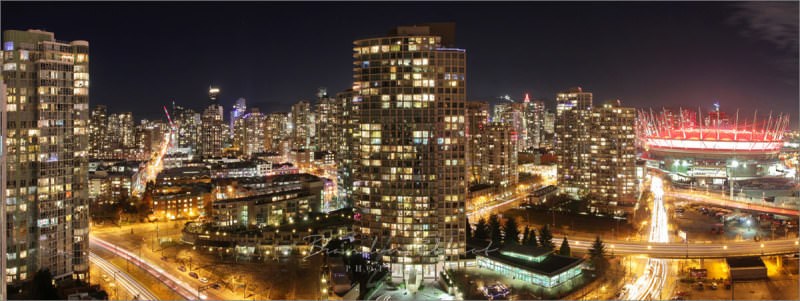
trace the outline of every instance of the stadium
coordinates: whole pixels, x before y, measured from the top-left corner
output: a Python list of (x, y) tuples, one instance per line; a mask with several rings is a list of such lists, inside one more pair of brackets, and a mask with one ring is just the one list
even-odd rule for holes
[(695, 188), (726, 189), (730, 181), (751, 180), (762, 178), (782, 178), (788, 181), (789, 171), (778, 157), (784, 144), (784, 134), (789, 124), (789, 115), (780, 114), (774, 117), (772, 113), (767, 118), (759, 117), (755, 111), (746, 118), (738, 110), (732, 118), (720, 110), (716, 103), (715, 108), (704, 115), (700, 108), (696, 111), (681, 109), (676, 111), (663, 109), (659, 112), (639, 110), (637, 127), (639, 143), (643, 148), (642, 158), (646, 159), (648, 167), (658, 169), (668, 174), (674, 184), (685, 185)]

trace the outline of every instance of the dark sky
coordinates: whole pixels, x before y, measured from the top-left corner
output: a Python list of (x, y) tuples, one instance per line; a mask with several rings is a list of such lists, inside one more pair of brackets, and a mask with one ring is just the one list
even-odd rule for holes
[(732, 114), (739, 107), (745, 112), (774, 110), (792, 113), (793, 125), (798, 123), (798, 2), (768, 3), (627, 2), (495, 3), (465, 2), (416, 3), (279, 3), (275, 2), (253, 3), (152, 3), (27, 3), (2, 1), (2, 29), (43, 29), (54, 32), (57, 40), (89, 40), (91, 55), (91, 104), (108, 104), (110, 111), (132, 111), (138, 117), (161, 117), (161, 106), (172, 102), (199, 109), (207, 103), (207, 87), (213, 83), (223, 90), (220, 97), (227, 110), (239, 96), (266, 112), (289, 110), (290, 105), (302, 99), (313, 99), (318, 87), (326, 87), (331, 94), (348, 88), (352, 82), (352, 40), (381, 35), (392, 26), (431, 22), (456, 22), (456, 46), (467, 49), (468, 100), (493, 100), (506, 93), (519, 100), (527, 91), (535, 98), (554, 99), (557, 92), (578, 85), (595, 94), (595, 102), (616, 97), (626, 105), (638, 107), (660, 106), (710, 107), (716, 99)]

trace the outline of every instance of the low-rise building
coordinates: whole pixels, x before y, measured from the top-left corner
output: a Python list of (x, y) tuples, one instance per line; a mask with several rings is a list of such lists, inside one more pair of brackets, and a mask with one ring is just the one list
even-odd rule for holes
[(264, 178), (265, 185), (258, 188), (260, 193), (245, 197), (213, 201), (211, 219), (216, 226), (225, 227), (243, 226), (248, 227), (262, 227), (268, 225), (277, 225), (295, 222), (314, 213), (321, 213), (323, 208), (323, 193), (324, 183), (323, 179), (307, 174), (290, 174), (272, 176)]
[(203, 215), (205, 214), (205, 203), (212, 201), (212, 196), (209, 184), (198, 183), (191, 185), (182, 185), (162, 186), (157, 189), (157, 193), (152, 196), (153, 204), (153, 214), (156, 218), (163, 219), (171, 219), (190, 218)]
[(210, 170), (210, 176), (215, 179), (220, 178), (230, 178), (253, 177), (262, 177), (267, 176), (271, 172), (272, 166), (271, 162), (255, 159), (253, 160), (227, 163), (223, 162), (211, 165)]
[(511, 278), (547, 288), (555, 287), (582, 274), (585, 260), (581, 258), (556, 255), (550, 250), (518, 246), (509, 244), (498, 250), (483, 253), (477, 252), (476, 256), (477, 266)]

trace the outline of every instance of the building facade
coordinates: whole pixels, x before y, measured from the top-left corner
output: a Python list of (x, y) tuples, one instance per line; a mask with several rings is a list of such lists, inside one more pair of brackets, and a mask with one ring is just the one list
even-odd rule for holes
[(564, 192), (576, 195), (588, 194), (591, 175), (590, 148), (590, 130), (592, 119), (592, 94), (588, 92), (583, 92), (579, 86), (557, 94), (556, 148), (556, 154), (558, 158), (558, 173), (560, 186)]
[(467, 104), (466, 116), (467, 114), (467, 125), (468, 153), (467, 166), (469, 174), (469, 182), (471, 185), (483, 183), (482, 178), (482, 169), (483, 159), (482, 157), (485, 152), (485, 145), (483, 136), (490, 119), (489, 107), (489, 103), (484, 101), (469, 101)]
[(203, 156), (218, 156), (222, 155), (224, 125), (223, 120), (223, 107), (215, 102), (205, 109), (202, 114), (201, 121), (200, 141), (201, 145), (200, 149)]
[(354, 204), (362, 215), (356, 233), (362, 253), (370, 253), (373, 240), (378, 240), (377, 245), (398, 250), (398, 252), (371, 259), (381, 261), (391, 268), (392, 276), (408, 279), (436, 278), (448, 262), (454, 265), (465, 248), (466, 159), (465, 118), (466, 54), (463, 49), (454, 48), (454, 24), (431, 24), (414, 26), (403, 26), (392, 29), (387, 36), (354, 41), (354, 77), (353, 90), (361, 102), (358, 115), (360, 136), (353, 146), (360, 161), (354, 168)]
[(100, 158), (103, 153), (109, 148), (109, 138), (107, 129), (108, 119), (107, 107), (104, 105), (97, 105), (92, 109), (91, 114), (89, 137), (90, 144), (89, 145), (89, 153), (92, 158)]
[(482, 184), (487, 184), (496, 186), (503, 191), (516, 187), (519, 178), (518, 167), (518, 142), (519, 136), (514, 127), (509, 124), (497, 122), (493, 122), (489, 124), (484, 132), (482, 144), (483, 148), (483, 152), (481, 164)]
[(89, 44), (85, 41), (60, 42), (55, 39), (53, 33), (37, 30), (5, 30), (3, 34), (2, 75), (7, 84), (7, 137), (7, 177), (2, 180), (6, 183), (8, 232), (3, 233), (8, 248), (4, 252), (7, 257), (6, 278), (11, 284), (31, 278), (38, 270), (49, 269), (56, 279), (72, 278), (86, 280), (89, 272), (88, 259), (88, 194), (89, 74)]
[(335, 152), (339, 151), (339, 143), (341, 139), (338, 123), (343, 122), (340, 119), (341, 115), (340, 111), (343, 107), (338, 104), (338, 98), (334, 97), (329, 97), (325, 89), (320, 89), (319, 98), (315, 108), (315, 141), (314, 145), (316, 151), (324, 151)]
[(250, 112), (238, 117), (235, 123), (234, 134), (234, 145), (242, 155), (249, 158), (254, 153), (260, 153), (265, 151), (266, 139), (265, 131), (267, 124), (267, 117), (256, 108), (251, 108)]
[(290, 147), (293, 149), (311, 149), (315, 130), (314, 123), (314, 116), (311, 108), (310, 101), (302, 100), (291, 107), (291, 143)]
[(110, 145), (111, 149), (123, 149), (136, 147), (134, 135), (134, 124), (132, 114), (131, 112), (125, 112), (121, 113), (115, 113), (108, 115), (107, 132), (108, 138), (110, 141)]
[(283, 156), (286, 156), (289, 149), (291, 133), (289, 123), (290, 122), (289, 113), (283, 112), (275, 112), (267, 115), (265, 134), (265, 147), (267, 151), (277, 153)]
[(590, 192), (598, 197), (614, 200), (625, 200), (632, 203), (636, 192), (636, 178), (635, 169), (636, 165), (635, 140), (635, 109), (631, 107), (622, 107), (619, 101), (607, 101), (601, 106), (595, 107), (592, 112), (591, 143), (591, 154), (592, 166)]

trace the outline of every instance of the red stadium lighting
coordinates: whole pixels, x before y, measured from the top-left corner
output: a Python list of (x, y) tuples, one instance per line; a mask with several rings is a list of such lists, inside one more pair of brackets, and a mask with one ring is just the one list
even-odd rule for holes
[(660, 113), (649, 112), (640, 109), (638, 122), (639, 132), (639, 138), (643, 140), (645, 146), (648, 150), (671, 152), (689, 152), (698, 151), (706, 153), (710, 152), (731, 153), (764, 153), (777, 152), (782, 148), (784, 143), (783, 136), (789, 124), (788, 115), (780, 115), (774, 120), (771, 113), (767, 121), (758, 122), (755, 113), (752, 121), (739, 119), (738, 110), (733, 121), (724, 112), (714, 111), (705, 116), (698, 112), (696, 117), (693, 111), (680, 109), (678, 113), (671, 111), (664, 110)]

